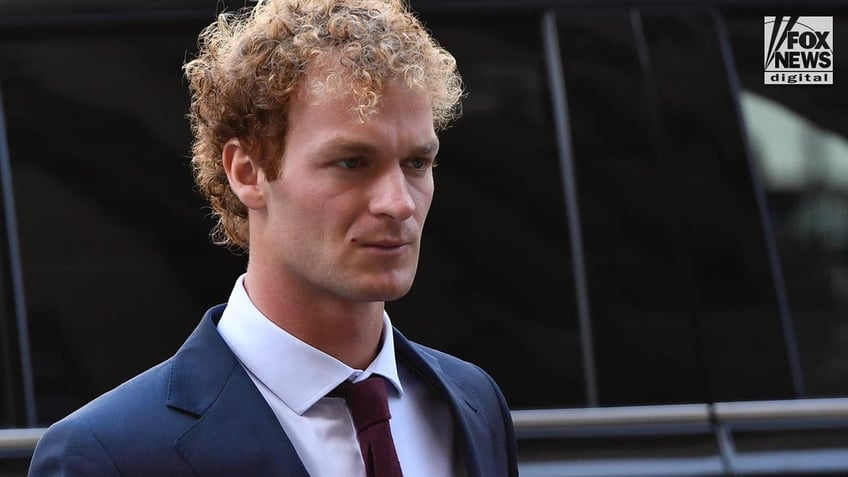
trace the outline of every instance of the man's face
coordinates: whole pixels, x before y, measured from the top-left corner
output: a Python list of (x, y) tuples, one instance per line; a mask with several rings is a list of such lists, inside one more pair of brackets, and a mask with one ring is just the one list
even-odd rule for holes
[(384, 86), (379, 111), (364, 123), (350, 110), (351, 96), (318, 99), (303, 93), (294, 98), (288, 117), (289, 127), (279, 178), (266, 183), (266, 208), (261, 230), (251, 229), (251, 259), (271, 260), (272, 273), (280, 275), (282, 286), (296, 287), (315, 297), (359, 302), (385, 301), (399, 298), (409, 291), (416, 271), (422, 230), (432, 199), (434, 189), (432, 167), (438, 147), (429, 99), (423, 91), (409, 88), (400, 81)]

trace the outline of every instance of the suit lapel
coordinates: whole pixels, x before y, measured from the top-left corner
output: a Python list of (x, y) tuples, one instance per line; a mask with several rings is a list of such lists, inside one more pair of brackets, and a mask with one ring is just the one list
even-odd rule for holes
[(168, 406), (198, 416), (198, 422), (176, 440), (176, 448), (192, 468), (202, 477), (238, 475), (252, 475), (290, 477), (309, 477), (289, 440), (272, 411), (216, 330), (216, 323), (225, 307), (221, 305), (208, 311), (198, 327), (175, 356), (171, 372)]
[(398, 359), (415, 372), (440, 394), (445, 397), (455, 418), (455, 433), (463, 453), (465, 468), (469, 477), (486, 477), (497, 474), (490, 459), (484, 457), (491, 454), (491, 450), (487, 448), (487, 440), (479, 438), (490, 434), (486, 428), (488, 420), (478, 398), (476, 391), (444, 372), (438, 360), (423, 347), (416, 347), (395, 329), (394, 334), (395, 347)]

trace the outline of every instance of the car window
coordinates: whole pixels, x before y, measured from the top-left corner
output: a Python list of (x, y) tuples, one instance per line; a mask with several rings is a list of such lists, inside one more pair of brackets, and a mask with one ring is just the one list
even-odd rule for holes
[(848, 30), (844, 7), (833, 6), (825, 11), (792, 10), (793, 14), (829, 15), (832, 21), (833, 62), (834, 74), (832, 85), (764, 84), (763, 67), (764, 17), (761, 13), (729, 8), (725, 15), (740, 85), (740, 103), (752, 157), (768, 203), (769, 219), (786, 290), (788, 307), (797, 341), (805, 396), (843, 396), (848, 394), (848, 383), (844, 378), (848, 365), (848, 329), (844, 318), (848, 309), (848, 130), (845, 120), (844, 66), (848, 64), (848, 56), (840, 46), (840, 33)]
[(699, 7), (663, 8), (564, 10), (557, 16), (572, 135), (597, 366), (600, 403), (610, 405), (783, 398), (795, 395), (776, 292), (763, 235), (761, 216), (719, 39), (718, 25), (710, 10)]

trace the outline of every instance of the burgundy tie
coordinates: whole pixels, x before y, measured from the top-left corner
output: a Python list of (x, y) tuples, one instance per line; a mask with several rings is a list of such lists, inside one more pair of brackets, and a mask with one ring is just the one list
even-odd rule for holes
[(356, 384), (346, 381), (337, 387), (331, 395), (344, 398), (350, 410), (356, 430), (365, 467), (367, 477), (402, 477), (402, 472), (393, 442), (389, 421), (391, 417), (388, 406), (386, 386), (386, 381), (380, 376), (374, 375)]

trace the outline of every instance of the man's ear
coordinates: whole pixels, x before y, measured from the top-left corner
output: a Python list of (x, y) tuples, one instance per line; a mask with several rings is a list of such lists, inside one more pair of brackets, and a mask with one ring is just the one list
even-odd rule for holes
[(262, 187), (264, 180), (264, 174), (238, 138), (231, 138), (224, 145), (222, 153), (222, 163), (227, 176), (230, 187), (243, 204), (250, 209), (258, 209), (264, 207), (265, 203)]

